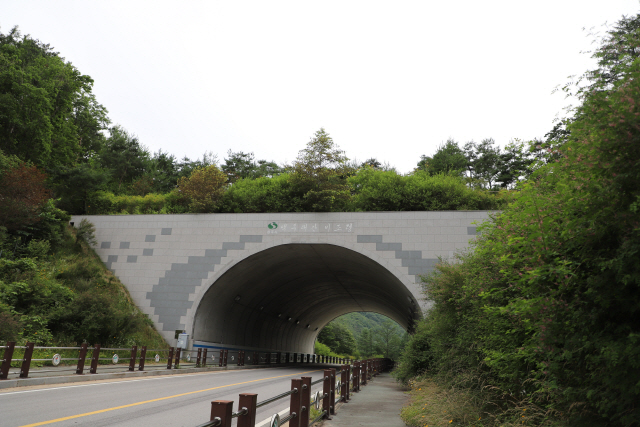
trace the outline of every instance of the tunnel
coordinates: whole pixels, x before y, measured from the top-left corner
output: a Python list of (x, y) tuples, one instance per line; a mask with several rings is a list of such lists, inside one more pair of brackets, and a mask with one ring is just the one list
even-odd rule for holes
[(420, 307), (411, 291), (392, 273), (371, 258), (347, 248), (330, 244), (283, 244), (256, 253), (237, 263), (211, 284), (201, 299), (194, 316), (193, 340), (251, 349), (312, 353), (315, 339), (324, 326), (338, 316), (355, 311), (380, 313), (390, 318), (409, 331), (422, 315)]

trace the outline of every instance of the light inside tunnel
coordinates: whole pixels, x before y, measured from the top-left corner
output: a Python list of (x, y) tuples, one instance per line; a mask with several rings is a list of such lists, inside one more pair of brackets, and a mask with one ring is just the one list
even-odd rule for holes
[(349, 312), (376, 312), (387, 316), (407, 330), (411, 330), (413, 324), (422, 314), (410, 290), (391, 272), (371, 258), (349, 249), (329, 244), (285, 244), (261, 251), (237, 263), (213, 283), (201, 299), (194, 318), (193, 340), (271, 351), (313, 352), (313, 343), (320, 330), (334, 318)]

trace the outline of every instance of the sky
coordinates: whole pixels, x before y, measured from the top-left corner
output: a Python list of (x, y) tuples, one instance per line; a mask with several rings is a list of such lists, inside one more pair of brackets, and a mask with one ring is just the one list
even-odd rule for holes
[(423, 154), (431, 155), (450, 137), (462, 144), (492, 137), (501, 147), (515, 139), (526, 141), (544, 136), (572, 102), (553, 90), (596, 65), (587, 52), (594, 47), (592, 31), (602, 32), (604, 23), (614, 24), (623, 15), (636, 15), (640, 10), (639, 0), (435, 1), (330, 1), (136, 1), (0, 0), (0, 31), (5, 33), (17, 25), (24, 33), (49, 44), (82, 73), (93, 77), (96, 99), (108, 109), (110, 120), (136, 135), (152, 153), (160, 150), (181, 157), (200, 158), (205, 151), (215, 153), (222, 162), (229, 150), (255, 153), (256, 158), (290, 164), (316, 131), (323, 127), (349, 158), (363, 161), (373, 157), (405, 173), (412, 170)]

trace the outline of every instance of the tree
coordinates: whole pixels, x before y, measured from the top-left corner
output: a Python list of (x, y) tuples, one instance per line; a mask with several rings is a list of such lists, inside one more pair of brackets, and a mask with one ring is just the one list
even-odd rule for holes
[(491, 138), (483, 140), (478, 144), (473, 141), (466, 143), (464, 147), (464, 152), (467, 159), (467, 167), (468, 175), (472, 182), (480, 188), (493, 189), (497, 183), (497, 178), (500, 174), (500, 166), (501, 154), (500, 147), (495, 146), (495, 141)]
[(346, 204), (350, 197), (346, 178), (355, 171), (347, 167), (348, 159), (322, 127), (308, 143), (306, 148), (300, 151), (293, 167), (292, 179), (299, 190), (304, 200), (304, 210), (314, 212), (340, 211)]
[(353, 355), (357, 350), (357, 343), (351, 331), (341, 324), (333, 322), (331, 322), (322, 329), (317, 338), (319, 342), (328, 346), (334, 353), (345, 355)]
[(89, 76), (83, 75), (70, 63), (63, 60), (50, 46), (28, 36), (22, 36), (16, 26), (7, 34), (0, 33), (0, 149), (7, 154), (12, 154), (41, 168), (47, 170), (73, 164), (95, 147), (101, 137), (100, 132), (108, 121), (104, 107), (97, 103), (91, 92), (93, 81)]
[(375, 345), (373, 336), (370, 329), (366, 328), (367, 329), (363, 329), (357, 339), (358, 349), (364, 357), (370, 357), (375, 355)]
[(282, 173), (282, 168), (278, 166), (275, 162), (269, 162), (265, 160), (261, 160), (255, 161), (254, 153), (233, 152), (229, 149), (225, 162), (221, 167), (222, 171), (227, 174), (229, 183), (233, 183), (240, 179), (255, 179), (261, 177), (272, 177)]
[(59, 207), (73, 214), (85, 214), (89, 213), (89, 201), (92, 195), (97, 191), (105, 188), (111, 178), (110, 171), (104, 169), (93, 161), (80, 164), (75, 167), (71, 167), (63, 168), (57, 171), (56, 181), (57, 183), (55, 189), (57, 197), (60, 197)]
[(402, 341), (396, 329), (397, 325), (390, 320), (387, 320), (373, 332), (373, 337), (375, 342), (376, 348), (386, 358), (395, 359), (400, 355)]
[(154, 192), (163, 193), (169, 192), (176, 187), (179, 177), (179, 167), (174, 156), (158, 149), (158, 152), (154, 153), (150, 160), (148, 170), (144, 176), (148, 178), (152, 181), (152, 187)]
[(50, 192), (45, 185), (47, 175), (35, 166), (19, 161), (2, 161), (5, 157), (0, 150), (0, 163), (14, 164), (5, 169), (0, 169), (0, 226), (11, 232), (35, 223), (40, 220), (39, 214), (50, 195)]
[(226, 188), (227, 176), (214, 165), (197, 168), (191, 174), (189, 178), (181, 178), (178, 182), (178, 187), (180, 192), (190, 199), (190, 209), (194, 212), (213, 212), (218, 202), (222, 196)]
[(449, 173), (457, 175), (461, 175), (466, 170), (468, 162), (464, 152), (453, 139), (448, 139), (444, 145), (440, 145), (432, 158), (422, 154), (420, 162), (418, 162), (418, 169), (426, 171), (431, 175), (435, 175), (439, 173)]
[(109, 171), (112, 179), (112, 186), (115, 191), (119, 191), (123, 190), (123, 185), (130, 184), (136, 179), (140, 177), (144, 174), (150, 163), (149, 154), (146, 148), (141, 144), (136, 136), (127, 132), (122, 126), (113, 126), (110, 130), (110, 135), (98, 156), (99, 164), (105, 169)]

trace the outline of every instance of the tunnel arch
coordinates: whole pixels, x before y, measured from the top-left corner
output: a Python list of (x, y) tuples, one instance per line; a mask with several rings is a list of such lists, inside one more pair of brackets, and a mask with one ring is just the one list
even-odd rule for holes
[(414, 322), (423, 315), (418, 303), (420, 296), (418, 286), (411, 284), (372, 256), (343, 246), (327, 243), (285, 243), (249, 254), (223, 271), (196, 298), (192, 320), (192, 338), (197, 341), (235, 347), (275, 351), (312, 352), (315, 339), (324, 326), (338, 316), (355, 311), (376, 312), (387, 316), (408, 330), (412, 329)]

